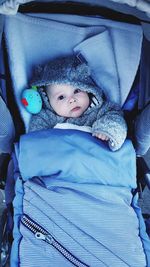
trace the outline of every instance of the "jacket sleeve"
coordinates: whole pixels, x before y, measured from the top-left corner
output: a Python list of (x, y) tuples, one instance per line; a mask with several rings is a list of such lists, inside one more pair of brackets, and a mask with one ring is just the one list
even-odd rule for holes
[(125, 140), (127, 135), (127, 125), (123, 116), (123, 113), (120, 108), (116, 105), (110, 102), (105, 101), (102, 105), (97, 114), (97, 120), (93, 123), (92, 128), (92, 132), (95, 133), (101, 133), (106, 135), (109, 139), (108, 143), (110, 148), (110, 149), (114, 151), (119, 149), (121, 147)]

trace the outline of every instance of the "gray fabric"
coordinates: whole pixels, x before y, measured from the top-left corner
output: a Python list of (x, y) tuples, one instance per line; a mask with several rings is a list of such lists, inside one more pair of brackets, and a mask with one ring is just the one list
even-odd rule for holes
[(145, 22), (141, 22), (141, 26), (142, 24), (144, 34), (147, 40), (150, 41), (150, 24)]
[(17, 12), (20, 4), (24, 4), (28, 2), (32, 2), (29, 0), (4, 0), (6, 1), (1, 1), (0, 4), (0, 14), (11, 15), (15, 15)]
[[(44, 102), (44, 107), (39, 114), (33, 115), (30, 122), (29, 131), (33, 131), (52, 128), (58, 123), (66, 122), (82, 126), (84, 125), (92, 127), (92, 133), (102, 133), (106, 135), (110, 138), (109, 145), (111, 149), (115, 151), (121, 147), (126, 137), (127, 131), (127, 127), (120, 108), (116, 105), (110, 102), (106, 101), (105, 97), (101, 89), (96, 86), (91, 79), (89, 75), (88, 68), (86, 64), (71, 56), (64, 59), (57, 60), (52, 62), (48, 64), (43, 68), (38, 67), (36, 71), (36, 75), (34, 81), (32, 81), (32, 85), (47, 85), (48, 83), (67, 84), (74, 84), (72, 85), (77, 86), (82, 90), (88, 92), (95, 96), (98, 102), (97, 106), (90, 107), (78, 118), (66, 118), (58, 116), (51, 108), (46, 94), (43, 88), (39, 90)], [(65, 64), (62, 67), (62, 61)], [(79, 81), (77, 80), (79, 75)]]
[[(107, 0), (101, 2), (106, 2), (106, 6), (112, 5), (111, 1), (112, 3), (113, 1), (114, 5), (122, 6), (123, 5), (125, 10), (129, 7), (136, 9), (142, 12), (145, 12), (147, 17), (150, 17), (150, 5), (149, 1), (145, 0), (117, 0), (105, 1)], [(31, 0), (6, 0), (4, 1), (0, 1), (1, 6), (0, 7), (0, 12), (4, 14), (16, 14), (19, 6), (20, 4), (24, 4), (30, 2), (31, 2)], [(86, 3), (94, 5), (98, 5), (105, 4), (100, 2), (100, 0), (86, 0)], [(85, 1), (81, 0), (76, 0), (76, 2), (82, 3), (84, 2), (85, 4)], [(52, 2), (54, 1), (50, 0), (45, 1), (43, 0), (43, 2)], [(57, 0), (57, 2), (62, 2), (64, 1)], [(32, 1), (39, 2), (41, 1), (38, 1), (32, 0)], [(70, 1), (66, 1), (64, 2), (68, 2)], [(134, 14), (134, 9), (133, 12)]]
[(5, 103), (2, 98), (1, 96), (0, 98), (0, 153), (11, 153), (13, 146), (13, 142), (15, 135), (15, 130), (13, 122), (9, 111)]
[(2, 15), (0, 15), (0, 41), (1, 41), (3, 29), (4, 21), (4, 16)]
[(12, 203), (13, 200), (15, 195), (15, 186), (14, 171), (14, 164), (13, 159), (10, 159), (8, 166), (7, 176), (6, 178), (5, 193), (5, 200), (7, 205), (11, 203)]
[(136, 146), (136, 151), (137, 155), (141, 156), (146, 154), (146, 153), (150, 147), (150, 103), (142, 112), (137, 118), (135, 124), (135, 130)]
[(137, 0), (139, 1), (135, 0), (112, 0), (110, 1), (119, 3), (123, 4), (126, 4), (139, 10), (143, 12), (146, 12), (147, 16), (150, 17), (150, 2), (146, 0)]
[(150, 48), (150, 42), (149, 42), (145, 39), (143, 39), (142, 50), (140, 65), (140, 74), (139, 87), (139, 91), (138, 108), (139, 110), (143, 110), (147, 105), (150, 101), (150, 52), (149, 54)]

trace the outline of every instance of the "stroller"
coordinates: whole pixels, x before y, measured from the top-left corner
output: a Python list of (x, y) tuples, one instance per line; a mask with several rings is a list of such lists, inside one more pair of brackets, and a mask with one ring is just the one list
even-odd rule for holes
[[(7, 208), (4, 210), (1, 221), (1, 266), (21, 267), (62, 266), (82, 266), (101, 267), (106, 266), (123, 267), (127, 266), (136, 267), (150, 266), (150, 241), (148, 235), (148, 223), (149, 215), (146, 213), (147, 229), (138, 202), (139, 193), (144, 189), (145, 185), (150, 186), (149, 169), (143, 157), (147, 152), (150, 146), (150, 131), (148, 127), (150, 122), (149, 65), (149, 14), (147, 10), (149, 4), (142, 0), (135, 8), (117, 1), (78, 1), (74, 2), (66, 1), (35, 1), (21, 5), (13, 1), (1, 1), (2, 12), (12, 13), (1, 17), (1, 22), (4, 23), (1, 50), (1, 105), (3, 113), (1, 119), (3, 123), (0, 145), (1, 155), (1, 187), (5, 187)], [(34, 66), (38, 64), (44, 64), (55, 57), (76, 54), (80, 59), (85, 58), (92, 70), (94, 82), (104, 90), (108, 98), (122, 106), (129, 128), (128, 137), (121, 149), (115, 152), (110, 151), (104, 143), (93, 138), (87, 130), (79, 128), (51, 129), (28, 133), (29, 123), (31, 116), (23, 107), (20, 100), (22, 92), (28, 88)]]

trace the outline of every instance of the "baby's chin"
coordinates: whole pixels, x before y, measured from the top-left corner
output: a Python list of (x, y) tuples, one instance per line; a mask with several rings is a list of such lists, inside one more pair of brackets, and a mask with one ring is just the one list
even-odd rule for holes
[(64, 114), (58, 114), (61, 116), (67, 118), (80, 118), (78, 117), (82, 116), (82, 114), (86, 111), (84, 110), (80, 107), (75, 107), (77, 108), (74, 108), (69, 112), (66, 114), (62, 113)]
[(79, 115), (76, 114), (72, 114), (74, 115), (66, 116), (62, 116), (68, 119), (71, 118), (78, 118), (83, 114), (77, 114)]
[(81, 115), (76, 115), (69, 117), (72, 118), (77, 118), (81, 117), (82, 113)]
[(83, 114), (83, 110), (79, 107), (76, 107), (78, 108), (73, 108), (75, 109), (71, 110), (70, 117), (74, 118), (78, 118), (79, 117)]

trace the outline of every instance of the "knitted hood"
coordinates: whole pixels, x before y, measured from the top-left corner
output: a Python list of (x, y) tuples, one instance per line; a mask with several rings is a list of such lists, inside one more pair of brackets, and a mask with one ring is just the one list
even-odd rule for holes
[(92, 94), (96, 98), (97, 102), (101, 105), (102, 101), (102, 96), (103, 94), (101, 89), (97, 87), (97, 86), (93, 81), (90, 75), (91, 73), (89, 68), (86, 62), (81, 62), (81, 60), (74, 56), (66, 56), (68, 57), (59, 58), (49, 62), (49, 63), (43, 66), (40, 65), (35, 69), (34, 78), (31, 82), (31, 86), (36, 86), (40, 88), (38, 89), (43, 100), (43, 107), (52, 110), (52, 109), (49, 103), (45, 88), (44, 87), (51, 84), (69, 84), (75, 87)]

